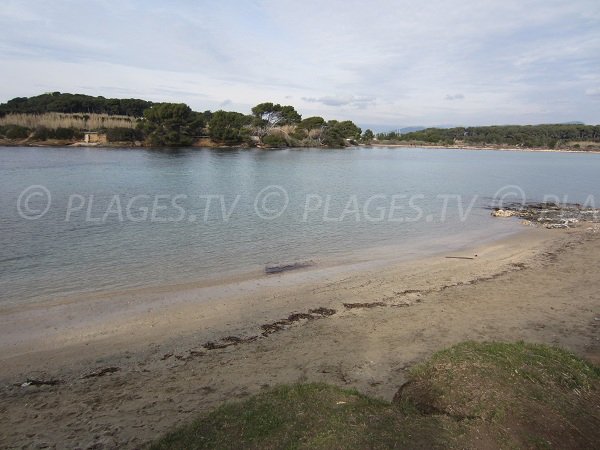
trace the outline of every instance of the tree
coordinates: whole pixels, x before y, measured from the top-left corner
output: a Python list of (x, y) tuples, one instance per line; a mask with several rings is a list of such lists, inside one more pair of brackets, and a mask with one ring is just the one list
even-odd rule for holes
[(259, 104), (252, 108), (252, 113), (255, 118), (267, 122), (271, 127), (281, 125), (294, 124), (300, 122), (301, 118), (301, 115), (297, 113), (293, 106), (287, 105), (283, 106), (279, 104), (274, 104), (269, 102)]
[(348, 121), (337, 122), (335, 125), (344, 138), (349, 139), (356, 139), (356, 140), (360, 139), (361, 133), (361, 128), (357, 126), (351, 121), (347, 120)]
[(297, 126), (293, 136), (295, 139), (302, 140), (307, 137), (310, 140), (318, 138), (320, 136), (322, 129), (325, 125), (325, 121), (322, 117), (314, 116), (303, 119)]
[(144, 130), (151, 145), (158, 146), (183, 146), (190, 145), (193, 141), (193, 136), (198, 134), (199, 129), (201, 129), (201, 120), (197, 113), (193, 112), (190, 107), (184, 104), (166, 103), (161, 103), (154, 105), (144, 111), (144, 115), (145, 121), (141, 123)]
[(298, 128), (305, 129), (309, 133), (311, 132), (310, 131), (315, 129), (319, 129), (325, 124), (325, 120), (321, 117), (317, 116), (312, 116), (314, 117), (309, 117), (304, 119), (298, 124)]
[(266, 102), (257, 105), (252, 108), (252, 114), (254, 118), (253, 124), (257, 130), (257, 134), (261, 140), (275, 126), (289, 125), (298, 123), (301, 119), (301, 115), (297, 113), (293, 106), (287, 105), (274, 104), (270, 102)]
[(320, 140), (322, 145), (325, 145), (331, 147), (343, 147), (347, 145), (347, 140), (356, 140), (360, 139), (361, 129), (355, 125), (352, 121), (344, 121), (340, 122), (336, 120), (330, 120), (323, 128)]
[(338, 148), (339, 147), (345, 147), (346, 143), (345, 139), (340, 130), (337, 126), (337, 121), (330, 121), (327, 126), (324, 126), (320, 138), (320, 143), (325, 146)]
[(0, 114), (17, 113), (39, 114), (48, 112), (71, 113), (101, 113), (139, 117), (143, 115), (144, 110), (150, 107), (153, 103), (148, 101), (137, 99), (107, 99), (101, 96), (96, 97), (80, 94), (73, 94), (67, 93), (54, 92), (32, 97), (17, 97), (0, 106)]
[(362, 135), (361, 140), (365, 143), (370, 143), (374, 138), (375, 137), (373, 131), (369, 129), (366, 129)]
[(230, 144), (238, 144), (243, 142), (248, 138), (249, 134), (248, 126), (252, 122), (252, 117), (236, 112), (229, 112), (221, 110), (212, 113), (209, 123), (209, 136), (215, 141)]

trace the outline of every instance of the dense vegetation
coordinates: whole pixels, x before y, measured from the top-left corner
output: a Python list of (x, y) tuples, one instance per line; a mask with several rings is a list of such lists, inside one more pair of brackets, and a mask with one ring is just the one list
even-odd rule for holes
[(144, 135), (142, 131), (138, 129), (134, 129), (125, 127), (117, 127), (113, 128), (108, 128), (106, 131), (107, 142), (129, 142), (133, 143), (137, 141), (141, 141), (144, 139)]
[(15, 113), (40, 114), (48, 112), (73, 113), (89, 114), (94, 113), (99, 114), (122, 115), (137, 117), (141, 117), (145, 109), (149, 108), (153, 103), (148, 101), (137, 99), (108, 99), (101, 96), (96, 97), (80, 94), (71, 94), (67, 93), (53, 92), (31, 97), (18, 97), (11, 100), (4, 104), (0, 104), (0, 115)]
[(412, 369), (408, 381), (398, 391), (392, 403), (370, 398), (356, 392), (322, 384), (305, 384), (279, 387), (238, 403), (228, 404), (165, 436), (150, 448), (158, 449), (246, 448), (250, 449), (281, 448), (329, 449), (400, 448), (595, 448), (600, 438), (596, 406), (600, 403), (600, 369), (568, 352), (552, 347), (519, 343), (481, 343), (467, 342), (437, 353), (428, 361)]
[(208, 128), (210, 137), (216, 142), (227, 144), (237, 144), (247, 142), (250, 138), (250, 134), (248, 127), (252, 122), (252, 117), (236, 112), (231, 112), (220, 110), (212, 113)]
[(15, 98), (0, 106), (0, 138), (24, 142), (34, 141), (79, 139), (83, 131), (97, 131), (106, 133), (107, 142), (142, 142), (154, 146), (189, 146), (199, 139), (209, 137), (216, 145), (258, 145), (270, 147), (301, 146), (319, 146), (342, 147), (361, 138), (361, 129), (350, 121), (326, 121), (320, 117), (313, 117), (303, 120), (293, 106), (264, 102), (253, 107), (250, 114), (228, 111), (196, 112), (184, 104), (148, 102), (134, 99), (109, 99), (76, 94), (63, 94), (56, 92), (29, 98)]
[(377, 134), (377, 139), (381, 141), (398, 142), (419, 142), (442, 145), (464, 144), (479, 145), (495, 144), (512, 146), (557, 148), (570, 142), (585, 142), (600, 143), (600, 126), (577, 124), (549, 124), (547, 125), (537, 125), (519, 126), (515, 125), (471, 127), (460, 127), (444, 129), (440, 128), (431, 128), (402, 134), (395, 132)]
[(204, 117), (201, 113), (193, 112), (190, 107), (184, 104), (164, 103), (160, 103), (152, 106), (144, 111), (144, 121), (140, 123), (140, 127), (144, 132), (146, 137), (151, 145), (156, 146), (188, 146), (192, 144), (195, 136), (200, 135), (205, 125)]
[(279, 104), (275, 104), (268, 102), (259, 104), (252, 108), (253, 124), (256, 130), (257, 136), (262, 139), (265, 136), (276, 126), (293, 125), (298, 124), (302, 118), (292, 106), (288, 105), (283, 106)]
[(580, 124), (558, 124), (554, 125), (430, 128), (403, 133), (404, 130), (374, 135), (370, 129), (363, 131), (351, 121), (326, 120), (318, 116), (302, 118), (293, 106), (265, 102), (252, 107), (250, 115), (232, 111), (196, 112), (185, 104), (157, 103), (136, 99), (110, 99), (85, 95), (54, 92), (28, 98), (24, 97), (16, 98), (0, 105), (0, 138), (24, 143), (49, 140), (67, 141), (81, 138), (83, 131), (98, 131), (107, 134), (107, 142), (143, 143), (154, 146), (188, 146), (202, 138), (209, 138), (215, 145), (238, 145), (275, 147), (296, 146), (317, 146), (340, 147), (358, 143), (421, 144), (444, 145), (484, 145), (581, 149), (600, 149), (600, 127)]

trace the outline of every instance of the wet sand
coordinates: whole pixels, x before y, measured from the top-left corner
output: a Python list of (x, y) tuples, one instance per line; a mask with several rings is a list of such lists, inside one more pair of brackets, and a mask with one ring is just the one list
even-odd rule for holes
[[(166, 431), (227, 400), (236, 400), (276, 384), (303, 381), (324, 381), (390, 400), (404, 380), (407, 369), (440, 349), (464, 340), (522, 340), (560, 345), (594, 361), (600, 361), (600, 278), (597, 274), (600, 246), (598, 224), (570, 230), (527, 229), (519, 234), (486, 245), (403, 262), (374, 265), (363, 264), (298, 271), (243, 280), (234, 283), (122, 292), (106, 297), (101, 295), (0, 309), (0, 375), (1, 447), (32, 446), (99, 448), (137, 447)], [(57, 382), (51, 385), (27, 385), (27, 380), (35, 382)]]

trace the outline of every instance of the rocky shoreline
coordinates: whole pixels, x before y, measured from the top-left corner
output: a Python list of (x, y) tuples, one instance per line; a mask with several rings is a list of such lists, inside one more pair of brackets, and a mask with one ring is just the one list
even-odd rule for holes
[(525, 225), (542, 226), (548, 229), (569, 228), (573, 228), (581, 222), (587, 222), (592, 230), (597, 229), (596, 223), (600, 223), (600, 209), (583, 206), (580, 204), (559, 204), (551, 202), (542, 202), (540, 203), (512, 203), (493, 208), (492, 216), (501, 218), (516, 217), (522, 219)]

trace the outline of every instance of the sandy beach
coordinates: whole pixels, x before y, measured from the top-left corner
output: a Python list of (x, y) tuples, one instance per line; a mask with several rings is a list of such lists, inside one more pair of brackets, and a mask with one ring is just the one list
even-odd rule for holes
[(554, 230), (524, 227), (521, 233), (478, 247), (390, 264), (317, 268), (219, 283), (91, 295), (1, 308), (0, 371), (1, 446), (8, 448), (136, 448), (221, 403), (245, 397), (273, 385), (302, 381), (324, 381), (390, 400), (404, 380), (406, 370), (441, 348), (466, 340), (528, 341), (562, 346), (597, 363), (600, 359), (600, 280), (597, 276), (600, 235), (599, 226), (582, 224), (576, 229)]

